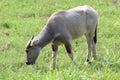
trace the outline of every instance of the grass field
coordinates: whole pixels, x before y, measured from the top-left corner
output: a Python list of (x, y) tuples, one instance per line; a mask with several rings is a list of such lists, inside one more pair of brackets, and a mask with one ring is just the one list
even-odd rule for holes
[[(0, 80), (120, 80), (120, 1), (118, 0), (0, 0)], [(89, 5), (96, 9), (99, 15), (98, 35), (97, 52), (97, 60), (96, 60), (87, 66), (84, 66), (83, 64), (86, 57), (87, 49), (86, 40), (84, 36), (79, 39), (72, 41), (72, 44), (75, 57), (75, 61), (77, 62), (78, 66), (75, 66), (71, 61), (67, 54), (63, 45), (62, 44), (59, 48), (59, 52), (57, 58), (57, 66), (55, 70), (51, 70), (52, 59), (51, 56), (51, 46), (50, 44), (45, 47), (41, 52), (37, 60), (35, 65), (29, 66), (28, 67), (25, 63), (26, 54), (25, 53), (25, 47), (27, 42), (33, 34), (37, 35), (45, 25), (47, 20), (52, 13), (61, 10), (63, 10), (75, 7), (81, 5)]]

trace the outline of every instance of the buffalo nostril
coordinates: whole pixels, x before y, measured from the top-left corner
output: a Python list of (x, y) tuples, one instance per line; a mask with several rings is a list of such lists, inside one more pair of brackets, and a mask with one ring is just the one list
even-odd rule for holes
[(31, 62), (26, 62), (27, 65), (33, 65), (35, 63)]
[(26, 62), (27, 65), (30, 65), (30, 62)]

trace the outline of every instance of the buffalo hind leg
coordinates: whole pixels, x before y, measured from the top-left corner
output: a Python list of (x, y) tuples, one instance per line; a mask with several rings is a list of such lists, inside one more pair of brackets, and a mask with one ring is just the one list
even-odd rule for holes
[(96, 59), (96, 45), (94, 41), (93, 40), (92, 47), (92, 60)]
[(90, 34), (86, 35), (86, 36), (88, 48), (88, 51), (86, 59), (84, 63), (84, 65), (87, 65), (90, 61), (91, 54), (92, 44), (93, 38), (91, 34)]
[(92, 59), (96, 59), (96, 49), (97, 37), (97, 24), (96, 27), (94, 34), (92, 45)]
[(54, 69), (55, 69), (56, 63), (56, 58), (58, 49), (58, 45), (56, 45), (52, 44), (52, 52), (53, 62), (53, 66), (52, 64), (53, 68)]

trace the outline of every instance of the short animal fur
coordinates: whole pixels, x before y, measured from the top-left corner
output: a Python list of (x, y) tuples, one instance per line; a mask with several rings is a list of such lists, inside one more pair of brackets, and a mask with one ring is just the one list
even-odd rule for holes
[(55, 68), (56, 60), (57, 53), (59, 44), (64, 44), (68, 54), (71, 59), (74, 60), (74, 56), (72, 51), (72, 47), (70, 42), (73, 38), (74, 39), (81, 37), (83, 35), (87, 36), (86, 37), (87, 42), (88, 46), (88, 51), (87, 56), (85, 61), (85, 65), (89, 63), (90, 62), (91, 52), (92, 50), (92, 57), (96, 57), (96, 50), (95, 45), (97, 41), (97, 32), (98, 16), (97, 12), (92, 7), (85, 5), (86, 6), (81, 6), (67, 10), (60, 11), (53, 14), (51, 16), (48, 20), (45, 26), (42, 31), (38, 35), (34, 37), (34, 35), (28, 42), (26, 48), (26, 64), (34, 64), (39, 54), (40, 50), (44, 47), (49, 43), (51, 42), (52, 43), (52, 47), (53, 63), (53, 68)]

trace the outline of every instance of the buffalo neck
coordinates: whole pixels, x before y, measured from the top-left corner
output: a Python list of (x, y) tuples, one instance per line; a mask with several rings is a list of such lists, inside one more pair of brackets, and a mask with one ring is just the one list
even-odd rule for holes
[(35, 37), (38, 39), (38, 46), (40, 46), (42, 48), (52, 41), (53, 37), (50, 32), (49, 29), (45, 28)]

